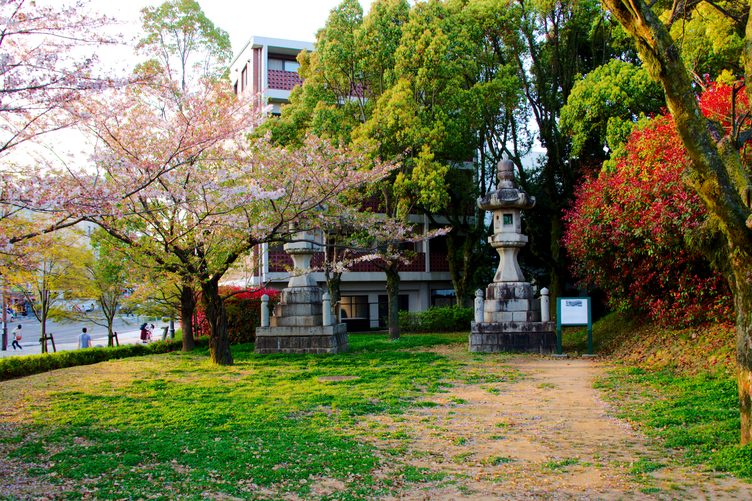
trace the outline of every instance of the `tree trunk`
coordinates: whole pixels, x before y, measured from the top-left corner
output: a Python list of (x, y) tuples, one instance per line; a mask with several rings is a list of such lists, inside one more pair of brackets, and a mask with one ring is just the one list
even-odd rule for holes
[(202, 303), (204, 307), (205, 315), (211, 329), (210, 340), (210, 353), (212, 362), (218, 365), (234, 365), (229, 343), (227, 312), (225, 308), (224, 303), (219, 293), (217, 281), (211, 280), (209, 282), (202, 284)]
[(40, 339), (41, 347), (41, 353), (48, 353), (47, 343), (46, 328), (46, 316), (42, 316), (41, 326), (41, 335)]
[(447, 245), (447, 257), (452, 284), (454, 289), (458, 306), (465, 306), (470, 296), (469, 291), (469, 283), (472, 277), (464, 270), (472, 270), (471, 263), (467, 262), (472, 258), (472, 254), (468, 248), (471, 244), (471, 240), (475, 235), (471, 233), (465, 236), (465, 240), (462, 246), (461, 255), (458, 251), (455, 240), (454, 230), (447, 235), (446, 243)]
[(563, 226), (561, 219), (557, 217), (552, 218), (551, 233), (551, 254), (552, 262), (550, 272), (549, 298), (550, 316), (552, 320), (556, 320), (557, 304), (557, 300), (565, 294), (565, 287), (567, 276), (567, 267), (562, 248)]
[(41, 298), (40, 305), (41, 303), (40, 318), (41, 336), (40, 340), (41, 344), (41, 353), (48, 353), (47, 341), (46, 326), (47, 315), (49, 310), (48, 298), (46, 291), (40, 294)]
[(193, 350), (195, 346), (195, 340), (193, 330), (193, 317), (195, 306), (195, 301), (193, 289), (187, 285), (181, 285), (181, 292), (180, 300), (181, 308), (182, 349), (183, 352), (188, 352)]
[(327, 268), (325, 271), (325, 278), (328, 291), (330, 295), (330, 302), (332, 318), (336, 318), (338, 305), (341, 298), (340, 286), (342, 273), (332, 272)]
[(388, 318), (389, 340), (397, 340), (400, 338), (399, 327), (399, 303), (398, 299), (400, 283), (399, 266), (394, 264), (388, 266), (385, 271), (387, 284), (386, 288), (388, 301)]
[(741, 444), (746, 444), (752, 442), (752, 285), (748, 277), (752, 275), (752, 266), (748, 264), (745, 268), (740, 266), (734, 272), (736, 284), (734, 297), (736, 313), (736, 355), (738, 370), (738, 387), (741, 424)]

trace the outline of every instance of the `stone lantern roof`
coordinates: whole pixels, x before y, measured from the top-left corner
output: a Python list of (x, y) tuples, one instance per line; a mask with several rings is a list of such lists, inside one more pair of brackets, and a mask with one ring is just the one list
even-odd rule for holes
[(525, 192), (515, 187), (514, 180), (514, 163), (510, 160), (501, 160), (497, 165), (497, 175), (498, 181), (497, 190), (487, 193), (484, 197), (480, 197), (477, 202), (480, 209), (491, 211), (506, 208), (529, 209), (534, 207), (536, 202), (535, 197), (528, 196)]

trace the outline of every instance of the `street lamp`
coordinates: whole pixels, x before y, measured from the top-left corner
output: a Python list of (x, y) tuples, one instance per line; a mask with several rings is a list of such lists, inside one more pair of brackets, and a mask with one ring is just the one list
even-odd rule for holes
[(3, 323), (1, 347), (2, 351), (6, 351), (7, 349), (8, 334), (7, 329), (7, 312), (6, 297), (4, 289), (1, 293), (2, 293), (2, 323)]

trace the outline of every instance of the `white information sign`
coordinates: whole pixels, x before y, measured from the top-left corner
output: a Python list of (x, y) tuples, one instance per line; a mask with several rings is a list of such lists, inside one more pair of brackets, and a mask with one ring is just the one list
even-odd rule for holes
[(563, 298), (560, 305), (561, 309), (561, 314), (560, 325), (589, 325), (589, 308), (588, 306), (589, 298)]

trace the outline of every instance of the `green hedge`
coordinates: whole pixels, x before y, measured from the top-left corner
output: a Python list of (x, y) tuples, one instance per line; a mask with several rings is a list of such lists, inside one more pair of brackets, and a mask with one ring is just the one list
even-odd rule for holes
[(399, 311), (399, 318), (400, 331), (405, 333), (414, 332), (453, 332), (470, 331), (470, 323), (473, 318), (473, 309), (454, 306), (445, 308), (432, 307), (425, 311), (419, 312), (413, 312)]
[[(56, 369), (93, 364), (109, 360), (163, 353), (182, 350), (182, 340), (169, 340), (167, 341), (159, 341), (148, 344), (125, 345), (109, 348), (105, 347), (99, 348), (91, 348), (35, 355), (15, 356), (0, 359), (0, 381), (51, 371)], [(196, 347), (205, 347), (209, 345), (209, 337), (204, 337), (196, 341)]]

